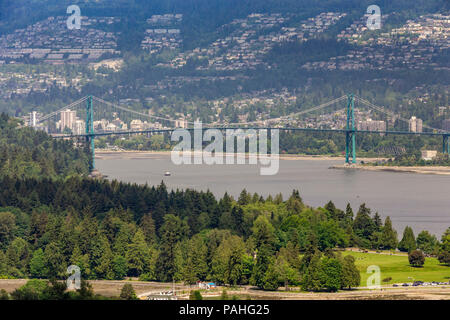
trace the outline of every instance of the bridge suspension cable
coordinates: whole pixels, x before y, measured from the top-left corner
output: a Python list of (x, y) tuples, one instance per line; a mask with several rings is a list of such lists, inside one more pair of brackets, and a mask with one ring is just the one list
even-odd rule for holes
[[(174, 122), (178, 121), (173, 119), (156, 116), (151, 115), (147, 114), (137, 111), (123, 107), (113, 103), (109, 102), (97, 97), (93, 96), (92, 98), (98, 102), (105, 104), (111, 107), (116, 108), (120, 110), (132, 113), (138, 115), (143, 116), (149, 118), (166, 121)], [(192, 124), (194, 123), (192, 122), (187, 122)]]
[(328, 102), (312, 108), (298, 112), (285, 116), (279, 117), (282, 119), (298, 116), (304, 114), (322, 109), (327, 107), (335, 103), (342, 101), (342, 100), (347, 99), (347, 96), (343, 96), (341, 97)]
[(319, 105), (306, 110), (304, 110), (284, 116), (273, 118), (261, 120), (257, 120), (249, 122), (230, 123), (224, 124), (228, 126), (231, 125), (245, 125), (252, 124), (261, 123), (265, 121), (267, 122), (284, 120), (287, 119), (304, 114), (322, 109), (327, 107), (333, 104), (341, 101), (347, 98), (345, 95), (341, 97), (333, 100)]
[[(390, 116), (394, 118), (398, 118), (398, 119), (403, 121), (409, 123), (409, 120), (400, 116), (397, 115), (390, 111), (384, 110), (384, 108), (378, 106), (364, 99), (357, 96), (355, 96), (356, 100), (362, 103), (368, 107), (373, 109), (377, 111)], [(422, 125), (422, 127), (433, 131), (441, 132), (445, 132), (444, 130), (436, 128), (431, 127), (426, 125)]]
[(74, 106), (83, 102), (88, 98), (86, 97), (84, 97), (80, 99), (53, 112), (40, 118), (38, 122), (39, 123), (40, 123), (47, 120), (52, 117), (58, 114), (64, 110), (71, 108)]

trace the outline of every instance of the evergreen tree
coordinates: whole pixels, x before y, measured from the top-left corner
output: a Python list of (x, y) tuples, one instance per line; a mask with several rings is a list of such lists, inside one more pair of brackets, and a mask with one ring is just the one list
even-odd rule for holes
[(135, 227), (133, 224), (127, 223), (123, 223), (120, 227), (118, 234), (114, 241), (113, 250), (114, 254), (117, 255), (126, 256), (129, 245), (132, 241), (132, 239), (135, 233)]
[(256, 248), (263, 246), (267, 246), (267, 249), (271, 250), (275, 242), (274, 228), (267, 218), (263, 215), (259, 215), (255, 221), (252, 229), (253, 233), (252, 236), (255, 242)]
[(64, 258), (59, 247), (56, 243), (51, 243), (46, 246), (44, 253), (45, 255), (45, 265), (48, 272), (47, 277), (50, 278), (55, 278), (57, 279), (66, 277), (66, 272), (67, 266)]
[(282, 203), (283, 203), (283, 197), (281, 193), (280, 193), (276, 195), (274, 199), (274, 203), (278, 205)]
[(370, 218), (370, 209), (365, 206), (365, 204), (362, 204), (359, 209), (354, 221), (353, 225), (353, 229), (357, 236), (361, 238), (364, 240), (368, 241), (373, 232), (377, 229), (376, 228), (374, 221)]
[(0, 250), (5, 249), (6, 249), (14, 237), (14, 232), (16, 228), (16, 220), (15, 215), (9, 212), (0, 212)]
[(289, 198), (286, 203), (286, 207), (288, 211), (293, 213), (296, 214), (300, 214), (304, 207), (303, 201), (299, 194), (299, 192), (298, 190), (294, 190), (292, 194)]
[(149, 249), (145, 240), (145, 237), (141, 229), (138, 229), (133, 238), (131, 244), (128, 245), (128, 249), (126, 254), (126, 258), (128, 266), (128, 275), (138, 277), (145, 271), (146, 265), (149, 259)]
[(244, 268), (245, 246), (244, 241), (239, 237), (234, 235), (229, 238), (224, 239), (218, 248), (213, 258), (212, 265), (212, 279), (220, 283), (235, 285), (241, 284), (244, 276)]
[(242, 205), (246, 205), (250, 203), (251, 203), (251, 195), (245, 190), (247, 189), (243, 189), (240, 194), (240, 195), (238, 199), (238, 204), (244, 206)]
[(307, 291), (317, 291), (322, 288), (321, 269), (320, 271), (321, 263), (321, 255), (320, 251), (316, 251), (312, 256), (308, 265), (305, 271), (302, 276), (301, 283), (302, 290)]
[(346, 207), (345, 216), (346, 221), (349, 223), (351, 223), (353, 220), (354, 214), (351, 206), (349, 202)]
[(321, 283), (321, 287), (326, 289), (332, 292), (336, 292), (338, 290), (342, 287), (342, 265), (338, 259), (332, 258), (324, 257), (320, 263), (319, 272), (319, 278)]
[(188, 284), (193, 284), (200, 280), (204, 281), (208, 273), (208, 267), (206, 259), (207, 253), (207, 248), (205, 243), (201, 236), (197, 235), (188, 241), (187, 246), (187, 259), (185, 263), (184, 270), (184, 279)]
[(8, 268), (6, 256), (2, 250), (0, 248), (0, 277), (6, 277), (8, 273)]
[(122, 280), (127, 275), (128, 269), (127, 261), (125, 257), (119, 255), (114, 257), (112, 266), (113, 276), (114, 280)]
[(124, 284), (121, 290), (120, 297), (120, 299), (125, 300), (138, 300), (136, 294), (132, 285), (128, 283)]
[(90, 264), (89, 255), (87, 254), (82, 254), (81, 250), (78, 245), (75, 245), (74, 249), (70, 258), (70, 264), (78, 266), (83, 277), (89, 278), (91, 275)]
[(378, 232), (380, 232), (381, 231), (383, 226), (381, 218), (378, 212), (375, 212), (373, 219), (375, 230), (373, 231)]
[(392, 224), (390, 217), (386, 217), (385, 221), (380, 241), (382, 249), (395, 249), (397, 246), (398, 241), (397, 238), (397, 232), (393, 229)]
[(267, 272), (266, 270), (263, 280), (263, 284), (262, 288), (263, 290), (267, 290), (274, 291), (278, 289), (279, 285), (279, 275), (273, 263), (268, 266)]
[(214, 229), (207, 232), (205, 241), (207, 246), (207, 255), (206, 259), (208, 267), (211, 273), (212, 267), (212, 262), (213, 260), (216, 256), (219, 247), (225, 239), (229, 239), (231, 236), (231, 232), (228, 230), (222, 230)]
[(175, 249), (177, 243), (187, 236), (189, 230), (186, 224), (177, 217), (171, 214), (169, 214), (164, 217), (165, 222), (161, 229), (161, 239), (160, 252), (157, 263), (157, 278), (162, 281), (172, 281), (173, 278), (176, 271), (175, 256)]
[(318, 248), (318, 241), (316, 236), (314, 233), (310, 233), (308, 237), (306, 250), (301, 260), (299, 270), (301, 274), (305, 273), (308, 269), (311, 262), (314, 256), (316, 256), (318, 252), (320, 252)]
[(329, 201), (325, 206), (325, 208), (327, 212), (327, 218), (330, 219), (335, 219), (336, 221), (337, 215), (337, 209), (332, 201)]
[(23, 277), (24, 274), (26, 274), (29, 261), (31, 257), (28, 245), (26, 241), (21, 238), (15, 238), (10, 244), (7, 249), (6, 252), (7, 266), (8, 264), (9, 272), (10, 274), (16, 277)]
[(448, 228), (443, 235), (441, 241), (442, 242), (438, 257), (440, 263), (442, 263), (448, 266), (450, 266), (450, 228)]
[(219, 202), (219, 208), (220, 208), (222, 212), (231, 212), (232, 207), (233, 203), (233, 199), (231, 196), (230, 197), (226, 191), (223, 197)]
[(236, 230), (237, 234), (240, 236), (244, 236), (246, 232), (244, 224), (244, 213), (243, 209), (239, 206), (235, 206), (232, 210), (231, 215), (233, 222), (234, 230)]
[(360, 285), (361, 279), (360, 273), (357, 268), (355, 264), (355, 259), (352, 255), (348, 255), (343, 259), (342, 264), (342, 288), (346, 288), (350, 289), (353, 287), (357, 287)]
[(155, 243), (156, 241), (156, 234), (155, 223), (151, 216), (151, 214), (145, 214), (141, 221), (140, 227), (142, 230), (144, 234), (146, 242), (150, 245)]
[(44, 278), (48, 275), (48, 270), (46, 269), (45, 260), (45, 256), (43, 251), (40, 247), (39, 249), (35, 250), (33, 254), (32, 258), (30, 261), (30, 273), (33, 278)]
[(437, 253), (439, 246), (439, 242), (436, 237), (436, 236), (432, 235), (427, 231), (421, 231), (418, 235), (416, 240), (417, 246), (417, 248), (423, 251), (424, 253), (429, 254)]
[(114, 278), (113, 269), (112, 271), (113, 254), (106, 236), (102, 235), (101, 234), (100, 239), (99, 247), (98, 248), (99, 252), (97, 256), (98, 260), (94, 264), (96, 265), (94, 270), (98, 278), (108, 279), (110, 280)]
[(270, 265), (273, 264), (272, 257), (272, 251), (268, 245), (263, 245), (259, 247), (257, 253), (256, 262), (253, 269), (251, 281), (251, 284), (264, 289), (266, 282), (266, 273)]
[(403, 233), (403, 237), (401, 241), (399, 242), (398, 247), (399, 250), (405, 252), (411, 252), (411, 251), (416, 249), (417, 247), (416, 242), (412, 228), (408, 226), (406, 226)]

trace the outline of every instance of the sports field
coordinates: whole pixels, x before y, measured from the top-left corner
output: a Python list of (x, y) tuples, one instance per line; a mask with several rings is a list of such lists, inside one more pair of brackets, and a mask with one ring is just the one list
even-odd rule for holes
[(446, 282), (450, 281), (450, 267), (442, 265), (439, 262), (436, 258), (426, 258), (424, 266), (420, 268), (411, 267), (409, 264), (407, 255), (396, 255), (356, 252), (351, 252), (347, 251), (342, 253), (343, 256), (349, 255), (353, 255), (356, 259), (355, 263), (361, 274), (361, 286), (366, 286), (367, 278), (371, 275), (366, 272), (369, 265), (376, 265), (380, 267), (381, 275), (381, 280), (391, 277), (391, 280), (385, 282), (381, 281), (381, 285), (387, 285), (397, 283), (401, 283), (417, 281), (431, 282), (433, 281), (442, 282)]

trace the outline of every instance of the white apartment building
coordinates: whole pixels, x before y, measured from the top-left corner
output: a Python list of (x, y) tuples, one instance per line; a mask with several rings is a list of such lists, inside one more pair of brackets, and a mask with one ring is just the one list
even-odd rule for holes
[(417, 118), (414, 116), (413, 115), (409, 121), (409, 131), (412, 132), (422, 132), (423, 128), (423, 123), (422, 119), (418, 118)]
[(69, 109), (65, 110), (60, 113), (61, 119), (61, 124), (60, 128), (62, 132), (66, 127), (67, 129), (73, 130), (76, 119), (76, 111), (73, 111)]
[(79, 119), (75, 121), (72, 130), (73, 134), (79, 135), (85, 133), (86, 128), (85, 127), (85, 121)]

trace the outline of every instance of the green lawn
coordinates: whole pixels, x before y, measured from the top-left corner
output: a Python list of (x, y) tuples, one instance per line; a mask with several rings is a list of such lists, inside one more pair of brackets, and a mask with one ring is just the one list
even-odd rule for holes
[(379, 265), (381, 272), (381, 280), (389, 277), (393, 278), (388, 282), (381, 281), (381, 285), (417, 281), (432, 282), (430, 281), (447, 282), (450, 280), (450, 267), (442, 265), (439, 262), (436, 258), (426, 258), (424, 266), (421, 268), (410, 267), (407, 255), (403, 256), (388, 255), (382, 254), (353, 252), (347, 251), (342, 253), (344, 256), (349, 255), (353, 255), (356, 259), (355, 263), (361, 274), (361, 286), (366, 286), (366, 282), (370, 274), (366, 273), (367, 267), (371, 265)]

